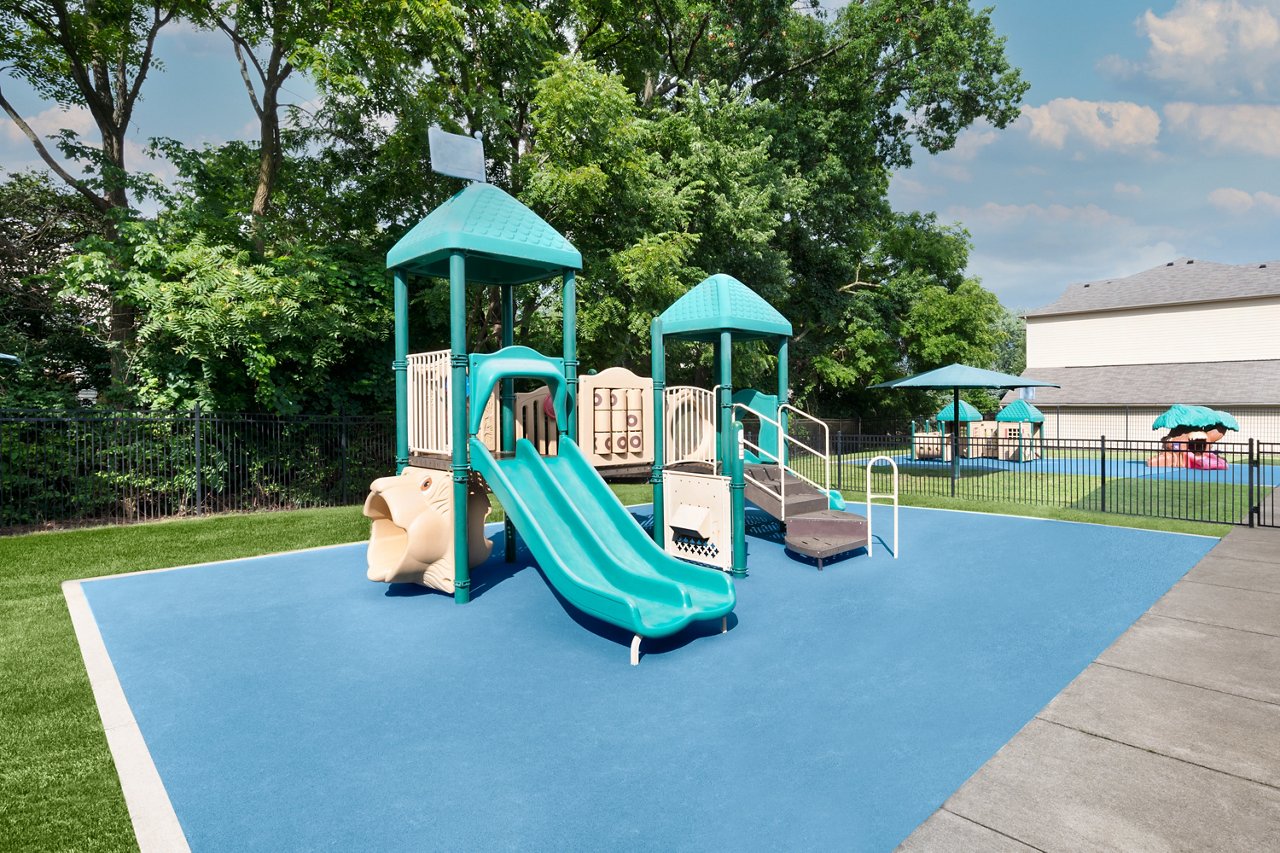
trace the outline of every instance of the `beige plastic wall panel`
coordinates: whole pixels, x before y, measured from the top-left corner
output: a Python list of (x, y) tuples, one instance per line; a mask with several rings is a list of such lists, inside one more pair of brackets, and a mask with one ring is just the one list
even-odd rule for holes
[(689, 386), (678, 386), (667, 389), (665, 401), (664, 465), (668, 466), (687, 462), (701, 462), (715, 464), (718, 435), (716, 429), (717, 402), (713, 391)]
[(449, 453), (451, 449), (450, 410), (451, 401), (449, 350), (411, 354), (408, 358), (408, 409), (407, 413), (410, 453)]
[[(410, 467), (397, 476), (378, 478), (371, 485), (362, 513), (372, 521), (367, 558), (367, 578), (372, 581), (386, 583), (413, 583), (437, 589), (450, 594), (454, 592), (455, 567), (452, 530), (454, 514), (453, 486), (451, 473)], [(474, 483), (468, 492), (468, 537), (469, 565), (477, 566), (488, 558), (493, 544), (484, 537), (484, 521), (490, 506), (486, 492)]]
[[(666, 552), (675, 557), (725, 570), (732, 569), (732, 540), (730, 482), (728, 477), (676, 472), (667, 472), (663, 478), (663, 495), (666, 509), (664, 539)], [(681, 519), (696, 520), (703, 535), (694, 536), (673, 527), (673, 521)]]
[(652, 430), (652, 380), (619, 366), (579, 378), (578, 408), (579, 444), (595, 467), (625, 465), (648, 465), (653, 463), (654, 445)]
[(932, 433), (915, 433), (914, 438), (915, 455), (917, 459), (939, 459), (950, 462), (952, 454), (950, 435), (934, 432)]
[(1171, 306), (1056, 317), (1027, 318), (1027, 369), (1057, 367), (1263, 360), (1280, 359), (1280, 297), (1189, 306)]
[(541, 455), (555, 455), (558, 447), (558, 431), (555, 419), (547, 414), (547, 401), (551, 395), (550, 389), (545, 385), (533, 391), (517, 394), (515, 403), (516, 421), (516, 437), (530, 440)]

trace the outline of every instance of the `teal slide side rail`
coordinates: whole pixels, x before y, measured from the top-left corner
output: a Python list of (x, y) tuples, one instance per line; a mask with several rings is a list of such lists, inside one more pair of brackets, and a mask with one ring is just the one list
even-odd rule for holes
[(552, 391), (558, 424), (567, 424), (566, 403), (567, 389), (563, 359), (550, 358), (526, 346), (509, 346), (490, 354), (472, 354), (470, 358), (472, 406), (470, 411), (469, 432), (473, 435), (479, 432), (486, 402), (499, 381), (505, 378), (524, 377), (544, 380)]
[[(720, 617), (732, 610), (736, 598), (723, 577), (717, 590), (704, 576), (718, 573), (687, 566), (701, 584), (687, 583), (660, 570), (663, 560), (669, 559), (642, 532), (603, 481), (582, 480), (574, 462), (576, 447), (571, 440), (561, 439), (561, 457), (541, 457), (527, 440), (518, 441), (515, 456), (498, 460), (476, 438), (470, 441), (473, 465), (482, 474), (518, 528), (549, 583), (577, 609), (643, 637), (660, 637), (675, 633), (693, 621)], [(599, 512), (604, 504), (636, 528), (649, 550), (637, 549), (634, 539)], [(600, 479), (588, 466), (592, 478)]]
[[(746, 388), (733, 393), (732, 402), (744, 406), (774, 422), (779, 422), (779, 398), (775, 395), (766, 394), (756, 389)], [(768, 453), (778, 446), (779, 439), (777, 428), (771, 423), (759, 420), (759, 433), (755, 443)], [(768, 459), (754, 459), (749, 461), (761, 462), (778, 461), (772, 457)]]

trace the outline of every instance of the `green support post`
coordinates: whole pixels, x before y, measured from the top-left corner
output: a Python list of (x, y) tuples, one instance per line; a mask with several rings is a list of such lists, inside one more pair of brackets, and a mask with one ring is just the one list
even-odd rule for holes
[[(515, 388), (514, 379), (508, 378), (501, 382), (501, 450), (511, 452), (515, 451)], [(501, 285), (501, 305), (502, 323), (501, 338), (502, 348), (514, 346), (514, 288), (510, 285)], [(516, 528), (508, 515), (504, 520), (504, 558), (507, 563), (514, 563), (516, 555)]]
[(651, 480), (653, 492), (653, 538), (660, 547), (664, 547), (665, 532), (663, 486), (663, 473), (665, 454), (664, 440), (665, 426), (665, 356), (663, 336), (660, 320), (656, 319), (651, 323), (651, 372), (653, 380), (654, 444), (654, 455)]
[[(775, 351), (777, 358), (777, 395), (780, 406), (789, 403), (789, 379), (788, 356), (789, 343), (787, 337), (779, 337)], [(780, 432), (779, 440), (781, 461), (787, 465), (788, 449), (784, 438), (787, 434), (787, 414), (780, 408), (777, 414)]]
[(455, 569), (455, 603), (464, 604), (470, 600), (470, 587), (467, 521), (468, 490), (470, 471), (468, 452), (467, 399), (466, 389), (467, 379), (466, 303), (465, 258), (461, 251), (453, 251), (450, 256), (450, 331), (452, 404), (451, 421), (452, 446), (451, 459), (454, 505), (453, 534)]
[(732, 438), (733, 450), (730, 461), (731, 478), (730, 482), (732, 526), (732, 545), (731, 574), (738, 579), (747, 576), (746, 565), (747, 550), (745, 532), (745, 482), (742, 437), (743, 439), (743, 425), (735, 421), (732, 425)]
[(729, 459), (737, 451), (734, 446), (731, 425), (733, 423), (732, 398), (732, 337), (730, 331), (722, 331), (720, 335), (719, 350), (719, 368), (718, 383), (720, 387), (720, 457), (722, 473), (728, 470)]
[(578, 364), (576, 352), (576, 273), (572, 270), (566, 270), (563, 277), (563, 348), (566, 385), (566, 418), (568, 422), (558, 430), (576, 442), (577, 436), (577, 372)]
[(396, 451), (396, 473), (400, 474), (409, 463), (408, 426), (408, 379), (407, 375), (408, 341), (408, 290), (405, 272), (396, 269), (394, 273), (394, 359), (392, 365), (395, 383), (395, 394), (396, 420), (395, 429)]

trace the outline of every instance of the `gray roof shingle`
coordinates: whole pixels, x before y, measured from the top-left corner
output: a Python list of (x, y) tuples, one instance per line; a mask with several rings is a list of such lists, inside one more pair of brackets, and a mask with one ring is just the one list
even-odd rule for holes
[(1073, 284), (1054, 302), (1025, 314), (1030, 318), (1052, 315), (1221, 300), (1280, 296), (1280, 261), (1235, 265), (1181, 258), (1166, 264), (1127, 277)]
[[(1024, 375), (1059, 384), (1060, 388), (1035, 388), (1034, 403), (1039, 407), (1061, 405), (1141, 405), (1164, 406), (1179, 403), (1225, 407), (1231, 405), (1280, 405), (1280, 360), (1250, 361), (1042, 368), (1028, 369)], [(1006, 402), (1019, 398), (1016, 391), (1005, 396)]]

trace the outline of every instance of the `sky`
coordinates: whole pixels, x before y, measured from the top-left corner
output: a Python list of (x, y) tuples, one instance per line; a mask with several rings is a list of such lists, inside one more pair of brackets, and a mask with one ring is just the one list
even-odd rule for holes
[(1280, 0), (1070, 0), (1008, 0), (994, 3), (993, 23), (1007, 40), (1006, 53), (1030, 84), (1020, 119), (1004, 131), (980, 125), (963, 132), (954, 149), (932, 158), (926, 154), (892, 180), (890, 196), (895, 208), (935, 211), (943, 222), (963, 224), (974, 240), (969, 269), (1011, 309), (1030, 309), (1053, 301), (1069, 283), (1128, 275), (1183, 256), (1229, 263), (1246, 263), (1280, 259)]
[[(942, 222), (962, 224), (974, 239), (969, 271), (1013, 310), (1030, 309), (1051, 302), (1069, 283), (1128, 275), (1183, 256), (1232, 263), (1280, 260), (1280, 0), (994, 0), (993, 22), (1007, 39), (1006, 52), (1030, 84), (1020, 120), (1002, 131), (981, 124), (963, 132), (953, 150), (934, 157), (919, 151), (913, 167), (895, 174), (889, 194), (896, 209), (935, 211)], [(165, 67), (148, 79), (130, 136), (129, 161), (170, 179), (172, 167), (143, 159), (148, 138), (169, 135), (192, 145), (254, 138), (254, 117), (226, 38), (178, 24), (165, 29), (156, 50)], [(90, 131), (87, 115), (65, 115), (6, 78), (0, 80), (7, 95), (40, 132), (68, 126)], [(10, 171), (40, 164), (25, 137), (7, 120), (0, 124), (0, 168)], [(293, 103), (306, 104), (315, 94), (302, 78), (292, 78), (287, 94)]]

